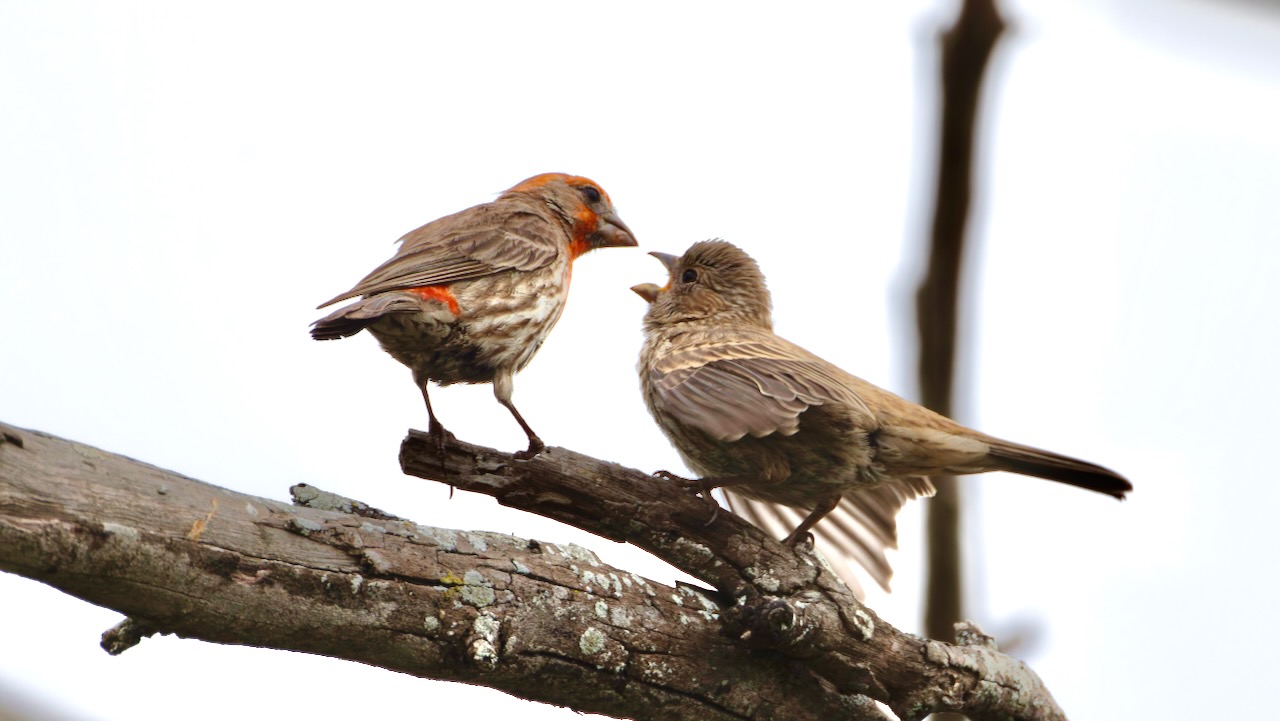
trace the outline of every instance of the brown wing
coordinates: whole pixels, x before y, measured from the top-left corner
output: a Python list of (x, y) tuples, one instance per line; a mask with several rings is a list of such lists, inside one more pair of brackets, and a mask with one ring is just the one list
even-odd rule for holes
[(761, 437), (774, 433), (790, 435), (798, 431), (799, 417), (809, 407), (837, 402), (865, 412), (867, 428), (875, 426), (874, 416), (863, 401), (842, 378), (843, 372), (831, 364), (772, 334), (739, 332), (731, 339), (709, 335), (704, 342), (692, 343), (664, 355), (651, 368), (649, 377), (660, 406), (682, 424), (696, 428), (719, 440), (734, 441), (746, 435)]
[[(907, 501), (918, 497), (934, 495), (934, 488), (926, 477), (914, 477), (894, 481), (845, 496), (838, 507), (813, 528), (817, 549), (831, 561), (834, 570), (860, 598), (864, 597), (861, 581), (853, 570), (859, 566), (878, 585), (888, 592), (893, 571), (885, 550), (897, 547), (896, 514)], [(744, 497), (726, 488), (726, 499), (732, 511), (778, 538), (785, 536), (801, 522), (806, 513), (789, 507)]]
[(477, 278), (513, 270), (527, 271), (542, 267), (552, 262), (564, 244), (563, 230), (537, 207), (520, 198), (480, 205), (433, 221), (405, 235), (396, 254), (369, 274), (352, 289), (320, 305), (321, 308), (352, 297), (425, 286), (440, 285)]
[[(858, 424), (868, 429), (880, 427), (882, 413), (873, 412), (891, 395), (771, 333), (737, 330), (731, 339), (713, 334), (665, 355), (654, 365), (650, 378), (664, 408), (680, 422), (699, 429), (720, 440), (733, 441), (748, 434), (759, 437), (772, 433), (791, 434), (797, 431), (801, 413), (813, 406), (837, 402), (866, 414)], [(848, 565), (861, 566), (876, 583), (887, 589), (892, 572), (885, 549), (897, 547), (895, 514), (907, 500), (934, 493), (928, 478), (907, 476), (844, 497), (837, 509), (813, 529), (820, 549), (835, 561), (836, 570), (855, 590), (861, 587)], [(731, 509), (779, 538), (789, 533), (806, 514), (782, 505), (746, 498), (726, 488), (726, 496)]]

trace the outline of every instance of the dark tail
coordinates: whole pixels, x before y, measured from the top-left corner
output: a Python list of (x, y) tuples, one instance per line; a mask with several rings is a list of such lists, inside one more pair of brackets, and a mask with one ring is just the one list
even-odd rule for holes
[(1099, 465), (1042, 450), (1003, 441), (990, 442), (989, 456), (998, 462), (998, 467), (1003, 470), (1058, 482), (1124, 499), (1126, 494), (1133, 489), (1132, 484), (1120, 474)]
[(311, 335), (315, 340), (332, 340), (348, 337), (361, 331), (387, 314), (416, 312), (422, 309), (421, 303), (415, 298), (407, 294), (391, 293), (365, 298), (341, 308), (312, 324)]
[(331, 315), (312, 324), (311, 333), (314, 340), (333, 340), (348, 337), (361, 331), (376, 319), (367, 319), (359, 320), (342, 317), (335, 317)]

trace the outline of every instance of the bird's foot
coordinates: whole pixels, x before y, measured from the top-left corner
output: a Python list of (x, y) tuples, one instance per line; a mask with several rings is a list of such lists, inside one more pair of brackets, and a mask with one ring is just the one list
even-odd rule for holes
[(784, 545), (801, 550), (812, 550), (814, 546), (814, 537), (812, 533), (804, 529), (798, 529), (781, 541)]
[(702, 482), (698, 479), (690, 479), (665, 470), (654, 471), (652, 475), (665, 481), (673, 482), (678, 484), (685, 488), (698, 491), (702, 490)]
[(443, 461), (447, 447), (456, 441), (456, 436), (451, 432), (446, 429), (433, 417), (430, 421), (428, 429), (428, 434), (434, 442), (436, 446), (437, 452)]
[(536, 435), (529, 436), (529, 446), (526, 450), (515, 452), (512, 456), (518, 460), (529, 460), (534, 458), (546, 447), (543, 441)]
[[(428, 435), (435, 445), (438, 458), (441, 466), (445, 465), (447, 455), (446, 451), (448, 446), (456, 441), (456, 436), (451, 432), (446, 429), (432, 416), (429, 423), (428, 431)], [(454, 485), (449, 483), (449, 498), (452, 499), (454, 491)]]
[(664, 470), (656, 471), (653, 475), (658, 478), (676, 483), (684, 489), (702, 497), (711, 509), (711, 516), (703, 526), (709, 526), (717, 519), (720, 511), (720, 506), (711, 492), (716, 486), (704, 479), (689, 479)]

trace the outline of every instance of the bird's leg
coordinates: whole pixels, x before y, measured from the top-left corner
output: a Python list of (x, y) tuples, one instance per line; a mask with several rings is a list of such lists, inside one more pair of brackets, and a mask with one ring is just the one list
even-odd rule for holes
[(510, 411), (515, 419), (527, 435), (529, 442), (528, 450), (516, 452), (513, 456), (520, 460), (527, 460), (536, 457), (541, 451), (545, 449), (545, 444), (530, 427), (512, 403), (510, 401), (503, 403)]
[[(441, 465), (444, 465), (447, 445), (457, 439), (454, 435), (442, 426), (434, 414), (429, 397), (427, 381), (423, 380), (418, 383), (428, 412), (429, 418), (428, 434), (434, 442)], [(448, 497), (453, 498), (454, 484), (449, 484), (450, 493)]]
[(804, 520), (798, 525), (796, 529), (783, 540), (782, 544), (794, 547), (802, 540), (808, 538), (810, 529), (838, 506), (842, 497), (839, 493), (829, 495), (821, 500)]
[(759, 483), (759, 479), (752, 476), (739, 476), (709, 477), (698, 479), (689, 479), (664, 470), (660, 470), (652, 474), (656, 477), (677, 483), (685, 489), (691, 491), (696, 495), (700, 495), (712, 508), (712, 515), (704, 525), (709, 526), (718, 518), (720, 506), (711, 493), (713, 489), (729, 486)]
[(428, 433), (435, 440), (438, 450), (442, 457), (445, 449), (448, 444), (456, 439), (454, 435), (442, 426), (434, 414), (429, 397), (427, 384), (425, 381), (418, 383), (429, 415), (429, 422)]
[(511, 398), (513, 389), (513, 375), (509, 373), (499, 373), (495, 378), (493, 383), (495, 396), (500, 403), (509, 410), (529, 439), (529, 446), (527, 450), (514, 453), (515, 459), (526, 460), (534, 458), (545, 448), (545, 444), (532, 429), (516, 408)]

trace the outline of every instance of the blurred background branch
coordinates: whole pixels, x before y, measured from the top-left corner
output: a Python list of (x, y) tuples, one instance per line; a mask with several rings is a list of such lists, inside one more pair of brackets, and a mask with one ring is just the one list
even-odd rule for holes
[[(987, 63), (1005, 25), (993, 0), (965, 0), (953, 26), (941, 35), (941, 94), (936, 195), (928, 267), (916, 297), (920, 343), (918, 365), (922, 404), (944, 415), (951, 416), (957, 328), (959, 282), (973, 182), (974, 138), (979, 99)], [(924, 619), (924, 632), (930, 638), (947, 638), (954, 624), (962, 619), (963, 584), (961, 574), (960, 535), (960, 497), (953, 477), (933, 478), (938, 493), (926, 502), (927, 558)]]

